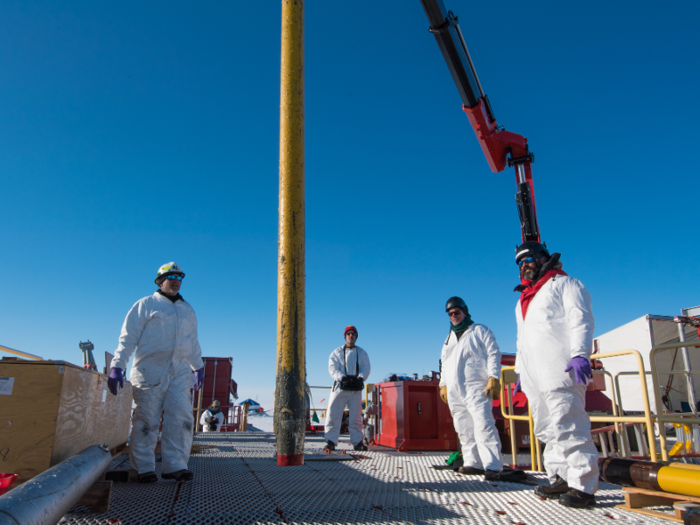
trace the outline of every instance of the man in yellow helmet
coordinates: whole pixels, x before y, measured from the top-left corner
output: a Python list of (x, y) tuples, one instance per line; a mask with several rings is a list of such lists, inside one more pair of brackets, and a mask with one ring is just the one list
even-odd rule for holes
[(131, 375), (136, 408), (134, 412), (130, 448), (130, 465), (138, 471), (140, 483), (156, 482), (154, 451), (157, 443), (161, 413), (164, 410), (161, 445), (162, 455), (162, 478), (183, 481), (193, 480), (193, 474), (187, 468), (193, 437), (193, 416), (191, 407), (190, 388), (197, 390), (203, 385), (204, 371), (197, 331), (197, 320), (193, 309), (179, 293), (185, 273), (175, 262), (160, 266), (155, 281), (159, 288), (154, 294), (137, 301), (126, 316), (113, 361), (108, 385), (111, 392), (117, 396), (119, 383), (123, 388), (123, 372), (132, 354), (135, 354)]

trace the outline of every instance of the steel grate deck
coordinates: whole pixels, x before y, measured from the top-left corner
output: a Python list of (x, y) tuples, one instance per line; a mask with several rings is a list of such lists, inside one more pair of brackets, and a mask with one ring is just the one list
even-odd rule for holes
[[(544, 501), (534, 496), (532, 487), (508, 483), (487, 483), (482, 477), (458, 475), (451, 471), (433, 470), (430, 465), (443, 463), (447, 453), (405, 454), (387, 450), (362, 452), (368, 459), (337, 462), (313, 461), (299, 467), (278, 467), (274, 458), (274, 434), (261, 432), (198, 434), (194, 443), (212, 447), (192, 456), (188, 465), (195, 475), (194, 481), (183, 483), (164, 481), (146, 485), (122, 483), (114, 483), (110, 511), (104, 514), (91, 514), (83, 507), (76, 507), (60, 521), (61, 525), (153, 525), (218, 524), (225, 525), (272, 524), (386, 524), (555, 525), (581, 523), (588, 525), (636, 524), (657, 525), (668, 524), (666, 520), (614, 508), (625, 500), (619, 487), (603, 483), (597, 495), (598, 505), (590, 510), (567, 509), (554, 501)], [(306, 436), (306, 453), (320, 453), (325, 442), (321, 436)], [(110, 468), (129, 468), (128, 459), (123, 456), (114, 460)], [(338, 450), (353, 450), (348, 442), (342, 438)], [(537, 473), (536, 480), (546, 485), (546, 477)], [(157, 462), (157, 474), (161, 464)]]

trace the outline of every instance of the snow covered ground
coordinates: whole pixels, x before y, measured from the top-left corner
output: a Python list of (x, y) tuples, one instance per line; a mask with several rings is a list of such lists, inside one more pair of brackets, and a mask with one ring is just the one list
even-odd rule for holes
[(263, 413), (259, 415), (248, 415), (248, 429), (253, 430), (251, 426), (260, 431), (268, 432), (272, 432), (273, 428), (273, 418), (271, 414)]

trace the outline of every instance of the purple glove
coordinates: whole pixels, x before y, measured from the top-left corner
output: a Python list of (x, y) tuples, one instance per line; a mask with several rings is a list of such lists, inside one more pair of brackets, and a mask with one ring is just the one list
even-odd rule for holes
[(111, 368), (110, 374), (108, 380), (108, 388), (112, 394), (116, 396), (118, 393), (117, 385), (118, 383), (122, 389), (124, 385), (124, 381), (122, 369), (118, 368)]
[(521, 383), (520, 376), (518, 373), (517, 381), (513, 391), (512, 394), (514, 396), (519, 392), (521, 391)]
[(592, 375), (590, 359), (579, 356), (572, 358), (568, 366), (565, 370), (566, 373), (573, 369), (576, 382), (583, 385), (587, 384), (588, 380)]
[(195, 371), (196, 383), (194, 387), (194, 391), (197, 392), (203, 386), (204, 380), (204, 368)]

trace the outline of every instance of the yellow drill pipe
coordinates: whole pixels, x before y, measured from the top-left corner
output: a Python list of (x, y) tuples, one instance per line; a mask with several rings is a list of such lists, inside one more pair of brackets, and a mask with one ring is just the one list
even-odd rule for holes
[(304, 0), (282, 0), (280, 137), (278, 273), (277, 362), (274, 422), (277, 441), (278, 465), (303, 465), (303, 449), (305, 430), (305, 249), (305, 184), (304, 159)]

